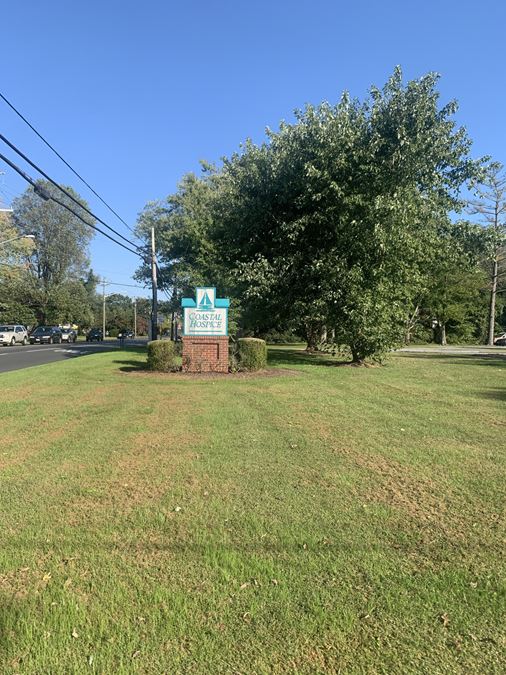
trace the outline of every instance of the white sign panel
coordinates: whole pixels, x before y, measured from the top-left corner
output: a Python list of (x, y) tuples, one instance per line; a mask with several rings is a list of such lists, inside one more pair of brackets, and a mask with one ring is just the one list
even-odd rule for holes
[(198, 308), (204, 305), (197, 302), (198, 307), (184, 307), (184, 335), (189, 336), (193, 335), (196, 336), (225, 336), (228, 334), (227, 329), (228, 308), (214, 308), (207, 311)]

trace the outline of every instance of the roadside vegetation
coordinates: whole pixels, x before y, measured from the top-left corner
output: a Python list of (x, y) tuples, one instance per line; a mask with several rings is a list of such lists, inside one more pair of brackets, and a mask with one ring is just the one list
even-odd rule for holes
[(506, 670), (504, 548), (505, 422), (504, 413), (506, 361), (499, 357), (392, 356), (383, 368), (349, 368), (330, 356), (308, 354), (294, 346), (270, 348), (269, 376), (248, 375), (195, 377), (144, 371), (145, 351), (128, 350), (101, 354), (2, 375), (0, 483), (0, 671), (7, 673), (313, 673), (317, 672), (384, 673), (502, 673)]
[[(156, 232), (161, 285), (174, 292), (174, 298), (193, 294), (193, 287), (213, 283), (224, 297), (231, 298), (231, 334), (260, 337), (291, 331), (305, 340), (312, 351), (323, 345), (338, 349), (346, 348), (357, 363), (376, 359), (396, 345), (416, 341), (492, 343), (506, 328), (503, 284), (506, 256), (506, 177), (502, 166), (485, 158), (473, 158), (466, 129), (456, 124), (457, 103), (441, 101), (435, 72), (405, 83), (398, 67), (382, 88), (372, 86), (363, 100), (353, 99), (345, 92), (337, 103), (322, 102), (295, 111), (291, 122), (282, 121), (277, 129), (267, 129), (263, 143), (246, 142), (217, 166), (203, 163), (201, 175), (185, 174), (174, 194), (147, 204), (139, 218), (137, 233), (149, 245), (152, 227)], [(137, 272), (139, 281), (149, 282), (151, 271), (146, 263)]]

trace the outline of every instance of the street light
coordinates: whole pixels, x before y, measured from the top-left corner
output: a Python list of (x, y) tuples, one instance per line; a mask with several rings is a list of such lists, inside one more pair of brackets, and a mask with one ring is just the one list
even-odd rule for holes
[(30, 239), (35, 239), (35, 235), (31, 234), (27, 234), (29, 235), (21, 235), (7, 240), (1, 241), (0, 240), (0, 245), (3, 245), (19, 239), (27, 238)]

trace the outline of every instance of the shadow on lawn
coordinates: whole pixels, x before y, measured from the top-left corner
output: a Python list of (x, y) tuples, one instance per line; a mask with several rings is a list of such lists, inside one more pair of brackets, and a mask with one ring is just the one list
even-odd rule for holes
[(506, 401), (506, 388), (496, 388), (493, 389), (477, 391), (476, 394), (481, 397), (490, 399), (491, 400), (502, 401)]
[[(438, 361), (450, 365), (455, 365), (465, 361), (470, 365), (492, 366), (498, 368), (506, 367), (506, 353), (476, 354), (451, 353), (447, 354), (436, 353), (432, 354), (420, 352), (393, 352), (387, 355), (410, 359)], [(350, 365), (351, 361), (338, 360), (330, 355), (322, 352), (316, 353), (307, 352), (300, 349), (284, 349), (269, 346), (269, 364), (286, 366), (293, 365), (310, 365), (334, 367)]]
[(459, 364), (459, 362), (466, 361), (470, 366), (474, 361), (474, 365), (487, 366), (492, 366), (498, 368), (502, 368), (506, 367), (506, 354), (500, 354), (496, 353), (490, 354), (482, 354), (478, 355), (474, 354), (433, 354), (409, 352), (396, 352), (394, 356), (409, 359), (426, 360), (439, 361), (446, 364), (453, 365)]
[(133, 360), (116, 360), (112, 362), (116, 364), (121, 364), (121, 367), (118, 369), (122, 372), (147, 372), (147, 364), (145, 361)]
[(335, 357), (322, 353), (314, 353), (308, 352), (298, 349), (277, 349), (271, 346), (269, 349), (269, 358), (268, 356), (269, 365), (280, 365), (284, 366), (297, 365), (311, 365), (336, 367), (350, 364), (350, 361), (335, 360)]

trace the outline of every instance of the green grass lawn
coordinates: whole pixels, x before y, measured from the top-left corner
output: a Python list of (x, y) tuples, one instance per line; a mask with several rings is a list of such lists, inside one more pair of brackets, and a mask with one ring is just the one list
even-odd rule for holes
[(202, 378), (150, 375), (136, 369), (144, 355), (135, 350), (98, 354), (2, 375), (0, 474), (0, 673), (46, 674), (89, 673), (505, 673), (505, 402), (506, 360), (499, 357), (394, 356), (381, 368), (353, 368), (292, 349), (270, 348), (270, 365), (280, 366), (279, 375)]

